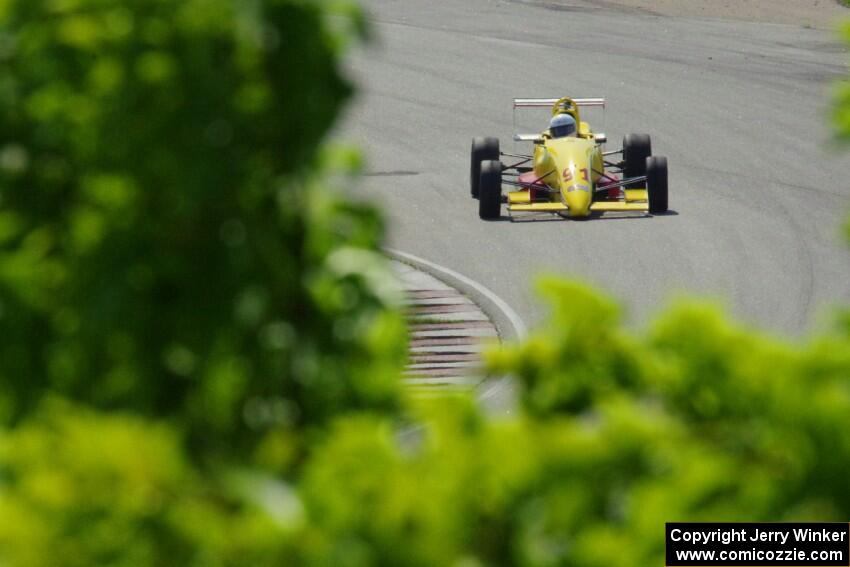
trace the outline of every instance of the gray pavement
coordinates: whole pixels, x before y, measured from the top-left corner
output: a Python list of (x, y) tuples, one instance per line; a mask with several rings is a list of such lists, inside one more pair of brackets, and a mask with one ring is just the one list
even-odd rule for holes
[[(830, 147), (827, 125), (830, 83), (846, 74), (847, 51), (830, 32), (789, 25), (668, 17), (582, 6), (497, 0), (371, 0), (366, 2), (376, 41), (352, 57), (349, 69), (362, 91), (339, 130), (339, 137), (365, 149), (370, 171), (355, 194), (380, 202), (390, 219), (390, 245), (461, 272), (491, 288), (533, 325), (546, 313), (533, 291), (533, 275), (543, 272), (564, 274), (590, 281), (621, 299), (638, 324), (680, 292), (722, 298), (739, 318), (779, 333), (797, 334), (812, 324), (825, 307), (850, 301), (850, 255), (838, 229), (850, 205), (849, 154)], [(475, 135), (499, 135), (506, 150), (513, 149), (511, 98), (564, 96), (605, 96), (609, 103), (604, 125), (613, 149), (626, 132), (650, 132), (656, 154), (669, 156), (671, 215), (581, 222), (482, 222), (477, 217), (477, 203), (468, 196), (469, 139)]]

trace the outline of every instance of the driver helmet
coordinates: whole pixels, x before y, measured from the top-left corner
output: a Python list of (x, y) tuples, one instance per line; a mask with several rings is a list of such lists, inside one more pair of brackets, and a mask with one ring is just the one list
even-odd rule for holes
[(549, 127), (550, 134), (554, 138), (560, 138), (575, 135), (577, 130), (575, 118), (568, 114), (563, 113), (555, 116), (551, 119)]

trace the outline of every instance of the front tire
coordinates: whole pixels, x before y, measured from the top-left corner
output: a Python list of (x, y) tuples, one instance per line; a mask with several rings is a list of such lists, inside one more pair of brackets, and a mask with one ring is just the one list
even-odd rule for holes
[(667, 212), (668, 208), (668, 176), (667, 157), (653, 156), (646, 159), (647, 192), (649, 205), (649, 212), (655, 214)]
[[(651, 137), (647, 134), (630, 134), (624, 137), (623, 144), (623, 174), (624, 178), (641, 177), (646, 175), (646, 159), (652, 155), (651, 142)], [(641, 182), (626, 185), (626, 188), (638, 188), (644, 186)]]
[(488, 160), (481, 163), (480, 179), (479, 184), (479, 215), (482, 220), (492, 220), (500, 218), (501, 202), (502, 171), (501, 162), (494, 160)]
[(483, 161), (495, 160), (498, 161), (500, 157), (500, 146), (498, 138), (490, 137), (475, 137), (472, 141), (471, 153), (470, 176), (470, 191), (473, 198), (479, 198), (479, 190), (481, 170), (481, 165)]

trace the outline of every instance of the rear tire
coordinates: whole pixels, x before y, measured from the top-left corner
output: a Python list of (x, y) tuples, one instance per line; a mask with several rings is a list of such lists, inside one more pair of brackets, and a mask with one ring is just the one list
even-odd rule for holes
[(668, 210), (668, 176), (667, 157), (653, 156), (646, 159), (647, 192), (649, 205), (649, 212), (653, 214), (663, 213)]
[(473, 198), (479, 198), (479, 187), (482, 161), (494, 160), (498, 161), (500, 157), (500, 147), (498, 138), (488, 137), (475, 137), (472, 141), (471, 154), (470, 177), (470, 191)]
[[(647, 134), (630, 134), (624, 137), (623, 144), (623, 175), (625, 178), (646, 176), (646, 159), (652, 155), (651, 144), (651, 137)], [(639, 182), (626, 185), (626, 188), (638, 188), (644, 185)]]
[(492, 220), (500, 218), (501, 202), (502, 171), (501, 162), (494, 160), (483, 161), (480, 165), (479, 200), (479, 215), (482, 220)]

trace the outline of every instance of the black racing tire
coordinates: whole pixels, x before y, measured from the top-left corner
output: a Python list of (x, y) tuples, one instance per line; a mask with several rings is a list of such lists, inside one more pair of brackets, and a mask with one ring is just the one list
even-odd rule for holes
[[(623, 144), (623, 178), (638, 177), (646, 176), (646, 159), (652, 155), (651, 140), (649, 134), (629, 134), (624, 137)], [(640, 182), (626, 185), (626, 188), (639, 188), (645, 186)]]
[(479, 215), (482, 220), (491, 220), (498, 219), (500, 216), (502, 197), (501, 191), (502, 187), (502, 170), (501, 163), (496, 160), (482, 161), (481, 165), (479, 189)]
[(653, 156), (646, 159), (647, 193), (650, 213), (655, 214), (667, 212), (668, 208), (668, 174), (667, 157)]
[(479, 196), (479, 188), (481, 168), (481, 162), (484, 161), (494, 160), (498, 161), (500, 158), (500, 146), (498, 138), (490, 137), (476, 137), (472, 139), (471, 154), (470, 177), (470, 189), (472, 197), (477, 199)]

